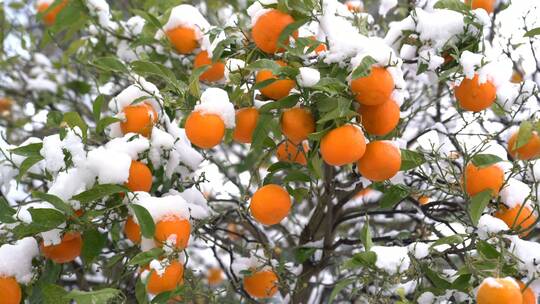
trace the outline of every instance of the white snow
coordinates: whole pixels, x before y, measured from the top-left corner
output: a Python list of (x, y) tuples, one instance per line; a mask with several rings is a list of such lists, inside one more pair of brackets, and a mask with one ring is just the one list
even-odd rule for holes
[(514, 178), (510, 178), (504, 187), (501, 189), (500, 194), (501, 200), (504, 204), (510, 208), (523, 204), (531, 193), (531, 188), (526, 184)]
[(410, 259), (408, 255), (408, 247), (390, 246), (389, 247), (383, 246), (372, 246), (371, 251), (375, 252), (377, 256), (376, 267), (385, 271), (391, 275), (402, 272), (408, 269), (410, 264)]
[(235, 113), (234, 106), (229, 100), (228, 94), (225, 90), (218, 88), (207, 88), (202, 94), (200, 99), (200, 103), (195, 106), (194, 111), (197, 111), (203, 114), (211, 114), (218, 115), (223, 121), (227, 129), (228, 128), (234, 128), (235, 124)]
[(505, 222), (498, 218), (492, 216), (488, 214), (485, 214), (480, 217), (478, 224), (478, 231), (477, 231), (479, 238), (484, 240), (489, 239), (492, 235), (500, 232), (509, 230), (508, 226)]
[(299, 73), (296, 79), (298, 84), (303, 87), (311, 87), (315, 86), (319, 81), (320, 79), (320, 73), (317, 69), (306, 67), (300, 67), (299, 69)]
[(128, 180), (129, 174), (129, 170), (132, 160), (128, 154), (108, 149), (104, 147), (99, 147), (93, 150), (88, 153), (88, 168), (97, 176), (99, 184), (107, 184), (111, 183), (116, 184), (123, 184)]
[(409, 252), (417, 259), (422, 259), (428, 256), (429, 254), (430, 245), (426, 243), (419, 242), (415, 242), (407, 246)]
[(398, 0), (384, 0), (380, 1), (379, 9), (378, 11), (381, 16), (386, 16), (388, 12), (389, 11), (396, 6), (397, 6), (398, 2)]
[(27, 237), (17, 241), (14, 245), (8, 244), (4, 244), (0, 246), (0, 277), (14, 277), (20, 283), (25, 284), (30, 282), (33, 278), (32, 267), (32, 259), (40, 254), (37, 243), (35, 239), (31, 237)]
[(518, 268), (526, 273), (528, 278), (533, 278), (537, 277), (540, 272), (540, 266), (538, 262), (540, 259), (540, 243), (533, 241), (529, 241), (520, 239), (516, 234), (512, 236), (508, 237), (512, 243), (509, 250), (512, 254), (516, 255), (518, 259)]

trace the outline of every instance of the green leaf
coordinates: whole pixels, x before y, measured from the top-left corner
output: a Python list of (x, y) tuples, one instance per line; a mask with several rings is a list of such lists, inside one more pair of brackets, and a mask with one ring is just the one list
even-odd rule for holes
[(410, 192), (409, 188), (403, 185), (391, 185), (389, 188), (383, 191), (383, 195), (380, 201), (380, 208), (385, 209), (390, 209), (400, 202), (408, 196)]
[(270, 102), (262, 106), (259, 111), (261, 113), (265, 112), (269, 112), (270, 110), (277, 109), (290, 108), (296, 105), (300, 99), (300, 95), (296, 94), (293, 94), (286, 97), (276, 101)]
[(140, 226), (142, 235), (147, 238), (153, 238), (155, 230), (155, 225), (152, 217), (147, 209), (139, 205), (135, 204), (130, 205), (133, 210), (138, 221)]
[(348, 260), (344, 263), (344, 267), (347, 269), (353, 269), (361, 267), (370, 267), (376, 264), (377, 256), (375, 253), (376, 252), (368, 251), (358, 253), (354, 254), (352, 258)]
[(490, 188), (477, 194), (472, 197), (469, 206), (469, 214), (472, 222), (474, 226), (476, 226), (482, 214), (486, 207), (489, 203), (492, 196), (492, 192)]
[(281, 47), (285, 47), (289, 45), (289, 41), (294, 32), (296, 31), (309, 20), (305, 19), (300, 19), (288, 25), (280, 34), (278, 38), (278, 46)]
[(153, 249), (143, 252), (141, 252), (132, 258), (129, 262), (130, 265), (137, 265), (142, 266), (146, 265), (151, 261), (161, 256), (164, 252), (162, 248), (153, 248)]
[(64, 298), (68, 293), (63, 287), (58, 285), (52, 284), (45, 284), (41, 289), (43, 299), (43, 304), (69, 304), (69, 300)]
[(146, 291), (146, 287), (144, 283), (140, 280), (137, 280), (135, 288), (135, 294), (137, 302), (135, 303), (144, 304), (150, 303), (148, 301), (148, 296)]
[(369, 223), (369, 221), (367, 217), (365, 223), (362, 228), (360, 232), (360, 238), (365, 248), (365, 251), (369, 251), (373, 245)]
[(38, 225), (44, 228), (51, 229), (57, 228), (60, 225), (65, 222), (66, 218), (64, 214), (59, 211), (55, 209), (43, 208), (29, 208), (28, 210), (32, 217), (32, 225)]
[(0, 197), (0, 223), (15, 223), (16, 221), (13, 217), (13, 216), (16, 212), (9, 204), (5, 199), (4, 197)]
[(51, 127), (56, 128), (60, 126), (63, 120), (63, 113), (59, 111), (50, 111), (47, 116), (47, 126)]
[(367, 76), (371, 73), (371, 69), (373, 65), (377, 63), (377, 62), (374, 58), (370, 56), (365, 56), (362, 60), (360, 64), (356, 67), (352, 73), (351, 78), (352, 79), (354, 80), (361, 77), (365, 77)]
[(497, 249), (492, 245), (487, 242), (482, 240), (478, 240), (476, 244), (477, 250), (478, 252), (488, 259), (498, 259), (501, 255)]
[(72, 215), (73, 213), (73, 209), (71, 205), (67, 204), (60, 198), (54, 195), (38, 191), (34, 191), (33, 193), (32, 191), (32, 196), (37, 199), (47, 202), (51, 204), (57, 209), (61, 211), (65, 214), (68, 215)]
[(127, 191), (125, 187), (119, 185), (113, 184), (98, 184), (92, 188), (79, 194), (74, 196), (72, 199), (80, 202), (84, 204), (98, 200), (110, 195)]
[(64, 120), (68, 125), (71, 128), (79, 127), (82, 132), (82, 136), (84, 143), (85, 141), (86, 143), (88, 126), (77, 112), (69, 112), (64, 114), (63, 122)]
[(533, 37), (539, 35), (540, 35), (540, 27), (538, 27), (533, 29), (532, 29), (528, 31), (524, 34), (524, 37)]
[(351, 106), (352, 100), (344, 99), (341, 98), (336, 101), (335, 98), (333, 102), (335, 107), (330, 111), (325, 113), (317, 122), (317, 124), (322, 124), (325, 122), (334, 120), (340, 118), (348, 118), (353, 117), (358, 115), (358, 113), (351, 110)]
[(436, 247), (442, 245), (447, 245), (458, 244), (463, 242), (463, 238), (461, 235), (457, 234), (449, 236), (440, 238), (436, 241), (430, 246), (431, 248)]
[(40, 156), (40, 151), (42, 148), (43, 144), (41, 143), (33, 143), (27, 145), (18, 147), (11, 150), (10, 151), (11, 153), (22, 156)]
[(532, 123), (528, 121), (523, 121), (520, 125), (517, 137), (517, 139), (512, 150), (518, 149), (522, 147), (529, 142), (533, 134), (533, 129), (534, 127)]
[(336, 298), (339, 294), (344, 289), (349, 285), (355, 282), (355, 279), (351, 278), (350, 278), (339, 281), (337, 284), (336, 284), (330, 295), (329, 299), (329, 303), (333, 303)]
[(82, 95), (86, 94), (90, 92), (91, 87), (88, 83), (81, 81), (76, 80), (74, 81), (73, 81), (66, 83), (66, 87), (81, 95)]
[(294, 182), (304, 182), (309, 183), (310, 181), (311, 180), (309, 175), (301, 171), (297, 170), (290, 170), (289, 172), (288, 170), (286, 177), (285, 176), (284, 181), (285, 183)]
[(474, 165), (478, 167), (486, 167), (499, 162), (503, 161), (501, 158), (495, 155), (489, 154), (475, 154), (477, 155), (473, 156), (471, 160)]
[(20, 180), (28, 170), (32, 167), (37, 163), (42, 160), (43, 160), (43, 158), (40, 154), (39, 156), (31, 156), (25, 159), (21, 164), (19, 168), (19, 172), (17, 178), (17, 180)]
[(94, 121), (97, 122), (100, 120), (101, 112), (101, 111), (105, 102), (105, 96), (100, 94), (94, 101), (92, 106), (93, 114)]
[(253, 140), (251, 146), (251, 151), (261, 151), (263, 147), (265, 138), (267, 138), (270, 132), (271, 128), (271, 124), (273, 117), (270, 113), (260, 113), (258, 118), (257, 125), (254, 131), (252, 136)]
[(74, 300), (78, 304), (89, 304), (104, 303), (108, 303), (112, 300), (118, 297), (122, 294), (120, 290), (109, 288), (99, 290), (95, 291), (87, 291), (73, 290), (64, 297), (67, 299)]
[(85, 263), (91, 263), (101, 252), (101, 251), (106, 244), (107, 239), (107, 235), (101, 233), (96, 229), (92, 229), (83, 232), (83, 238), (82, 257)]
[(465, 4), (465, 3), (460, 0), (441, 0), (436, 3), (433, 7), (439, 9), (447, 9), (460, 12), (465, 12), (469, 10), (470, 10), (470, 5)]
[(422, 269), (426, 277), (432, 282), (435, 287), (440, 289), (443, 290), (449, 289), (451, 287), (451, 283), (447, 281), (447, 280), (443, 278), (429, 267), (426, 265), (422, 265)]
[(469, 283), (472, 276), (471, 274), (462, 274), (452, 282), (451, 290), (452, 289), (454, 289), (459, 290), (465, 292), (470, 288), (470, 284)]
[(105, 130), (106, 127), (114, 123), (122, 121), (121, 120), (121, 119), (114, 117), (107, 116), (98, 121), (97, 125), (96, 126), (96, 133), (100, 134), (101, 133)]
[(314, 254), (317, 249), (318, 248), (304, 247), (300, 247), (295, 250), (294, 254), (296, 261), (300, 264), (304, 263), (306, 261)]
[(105, 71), (118, 72), (123, 72), (127, 73), (128, 71), (127, 67), (119, 60), (115, 57), (102, 57), (97, 59), (92, 63), (96, 66), (96, 67), (100, 69)]
[(281, 66), (273, 60), (267, 59), (260, 59), (256, 61), (247, 66), (246, 69), (251, 70), (269, 70), (275, 75), (279, 73)]
[(400, 171), (406, 171), (417, 167), (421, 165), (426, 162), (426, 160), (423, 154), (419, 152), (410, 150), (401, 149), (401, 166)]

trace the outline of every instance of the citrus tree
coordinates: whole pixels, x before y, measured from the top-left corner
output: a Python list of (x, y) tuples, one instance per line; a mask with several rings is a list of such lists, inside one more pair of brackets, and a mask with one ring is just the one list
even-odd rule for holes
[(332, 303), (535, 303), (540, 287), (540, 246), (537, 225), (540, 170), (539, 103), (540, 63), (540, 3), (527, 0), (386, 0), (382, 1), (292, 0), (221, 1), (139, 0), (5, 0), (0, 12), (0, 191), (0, 303)]

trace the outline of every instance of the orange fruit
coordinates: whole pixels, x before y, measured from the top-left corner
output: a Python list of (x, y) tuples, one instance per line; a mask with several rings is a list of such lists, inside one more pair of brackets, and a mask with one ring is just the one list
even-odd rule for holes
[[(288, 79), (279, 79), (260, 89), (260, 92), (266, 97), (274, 100), (278, 100), (288, 96), (290, 92), (295, 86), (295, 81)], [(256, 75), (256, 84), (266, 80), (271, 79), (277, 79), (277, 77), (273, 74), (271, 70), (260, 70)], [(276, 63), (281, 66), (286, 66), (286, 63), (280, 60), (277, 60)]]
[(540, 138), (536, 132), (534, 132), (526, 144), (516, 149), (514, 148), (517, 142), (518, 132), (515, 132), (510, 138), (508, 144), (508, 150), (510, 155), (515, 159), (525, 160), (529, 160), (534, 159), (540, 157)]
[(217, 267), (213, 267), (208, 270), (207, 279), (209, 285), (219, 285), (223, 280), (223, 272), (221, 268)]
[[(284, 41), (278, 41), (279, 37), (285, 28), (294, 22), (293, 17), (285, 13), (275, 9), (271, 9), (258, 18), (251, 31), (253, 40), (256, 46), (263, 51), (270, 54), (284, 51), (284, 49), (278, 46), (280, 43), (284, 44), (288, 44), (288, 38)], [(293, 33), (293, 37), (297, 37), (297, 32)]]
[(165, 243), (172, 235), (176, 236), (174, 245), (179, 249), (185, 249), (188, 244), (190, 236), (191, 226), (188, 220), (184, 219), (181, 219), (176, 216), (168, 216), (156, 222), (155, 229), (155, 235), (154, 235), (157, 245), (160, 246)]
[(362, 11), (362, 8), (359, 1), (347, 1), (345, 4), (348, 10), (354, 13), (358, 13)]
[(476, 299), (478, 304), (515, 304), (517, 303), (521, 304), (523, 299), (520, 288), (517, 282), (510, 278), (486, 278), (480, 285), (477, 292)]
[(284, 162), (288, 162), (297, 163), (305, 166), (307, 163), (306, 157), (307, 151), (306, 145), (302, 145), (303, 149), (300, 149), (300, 144), (297, 145), (287, 140), (278, 145), (276, 152), (276, 155), (279, 161)]
[(243, 282), (243, 286), (246, 292), (251, 296), (255, 298), (270, 298), (276, 294), (278, 290), (278, 277), (273, 271), (269, 270), (262, 270), (253, 273), (244, 277)]
[(124, 107), (122, 111), (125, 117), (123, 121), (120, 122), (120, 126), (123, 134), (132, 133), (136, 133), (146, 137), (150, 136), (152, 129), (154, 125), (157, 121), (158, 117), (157, 113), (150, 104), (144, 102)]
[(129, 240), (136, 244), (139, 244), (141, 240), (141, 233), (140, 226), (134, 221), (132, 216), (129, 216), (126, 221), (125, 224), (124, 229), (124, 233)]
[[(68, 0), (64, 0), (56, 6), (43, 15), (43, 20), (46, 25), (49, 26), (53, 25), (55, 23), (57, 16), (64, 7), (68, 4)], [(44, 2), (37, 6), (37, 11), (40, 13), (44, 13), (48, 9), (51, 4), (47, 3)]]
[(364, 177), (372, 181), (383, 181), (392, 178), (399, 170), (401, 166), (401, 157), (400, 150), (390, 142), (384, 141), (373, 141), (368, 143), (366, 147), (365, 154), (357, 161), (358, 170)]
[(525, 237), (529, 234), (536, 223), (537, 217), (533, 211), (530, 207), (526, 206), (517, 205), (512, 208), (509, 208), (504, 205), (502, 205), (500, 209), (496, 212), (495, 212), (494, 216), (504, 221), (510, 228), (520, 232), (520, 237)]
[(426, 196), (421, 196), (418, 199), (418, 203), (419, 201), (420, 205), (424, 205), (429, 204), (431, 200), (430, 197)]
[(265, 225), (272, 225), (277, 224), (283, 220), (289, 213), (291, 206), (291, 200), (289, 194), (285, 189), (278, 185), (273, 184), (269, 184), (260, 188), (256, 191), (251, 199), (250, 208), (252, 216), (261, 223)]
[(10, 112), (13, 104), (13, 102), (11, 99), (7, 98), (0, 98), (0, 115), (6, 113)]
[(304, 108), (292, 108), (290, 109), (284, 110), (281, 116), (280, 125), (282, 133), (293, 143), (298, 144), (309, 137), (307, 136), (315, 131), (315, 121), (310, 111)]
[(195, 31), (195, 30), (189, 27), (183, 27), (181, 26), (167, 31), (166, 35), (173, 46), (178, 53), (183, 54), (189, 54), (193, 52), (199, 45)]
[[(21, 303), (22, 298), (22, 294), (20, 286), (16, 280), (12, 277), (0, 277), (0, 303), (5, 304), (17, 304)], [(17, 257), (11, 257), (15, 259)]]
[(356, 101), (364, 105), (372, 106), (381, 104), (390, 99), (394, 88), (394, 81), (392, 76), (385, 68), (373, 66), (369, 75), (352, 80), (350, 84), (351, 90), (355, 96)]
[(469, 163), (466, 167), (464, 175), (465, 189), (466, 192), (469, 196), (473, 196), (485, 190), (490, 189), (495, 197), (499, 192), (504, 182), (504, 173), (502, 169), (496, 165), (491, 165), (486, 167), (480, 168), (471, 163)]
[(194, 59), (194, 68), (198, 68), (207, 65), (210, 67), (200, 75), (199, 80), (207, 82), (215, 82), (221, 80), (224, 76), (225, 64), (221, 61), (213, 62), (211, 58), (209, 58), (207, 51), (202, 51), (196, 55)]
[(49, 259), (59, 264), (63, 263), (67, 263), (72, 261), (80, 255), (83, 243), (80, 232), (69, 232), (64, 234), (61, 240), (61, 243), (56, 245), (44, 246), (43, 241), (40, 245), (40, 248), (44, 256)]
[(362, 124), (368, 134), (379, 136), (384, 136), (391, 132), (398, 125), (400, 117), (400, 109), (397, 103), (394, 100), (390, 99), (379, 105), (371, 106), (361, 105), (358, 111), (360, 115)]
[(489, 80), (482, 84), (479, 84), (478, 74), (475, 74), (474, 78), (472, 79), (465, 78), (454, 90), (455, 95), (460, 107), (467, 111), (479, 112), (491, 106), (496, 101), (496, 88)]
[(129, 190), (134, 192), (139, 191), (150, 192), (152, 185), (152, 173), (148, 167), (144, 163), (137, 161), (132, 161), (130, 167), (128, 180), (125, 185)]
[(310, 36), (309, 39), (313, 40), (318, 42), (318, 44), (314, 51), (317, 54), (321, 54), (323, 52), (327, 51), (327, 47), (326, 46), (323, 42), (317, 41), (317, 40), (315, 36)]
[(166, 266), (164, 273), (160, 276), (156, 271), (152, 269), (148, 278), (147, 285), (147, 291), (152, 294), (158, 294), (166, 291), (170, 291), (174, 290), (183, 283), (183, 279), (184, 267), (179, 261), (173, 261), (170, 265)]
[(209, 149), (219, 144), (222, 140), (225, 133), (225, 125), (221, 117), (215, 114), (205, 114), (198, 111), (194, 111), (189, 114), (185, 124), (185, 131), (188, 138), (193, 144), (203, 149)]
[(244, 108), (237, 110), (235, 118), (236, 122), (235, 127), (233, 134), (233, 139), (238, 142), (243, 143), (252, 143), (252, 136), (257, 124), (259, 113), (256, 108), (250, 107), (252, 108)]
[(352, 163), (358, 160), (364, 155), (366, 147), (365, 138), (361, 130), (356, 126), (348, 124), (334, 129), (332, 130), (323, 137), (320, 144), (320, 152), (323, 159), (328, 165), (339, 166)]
[(536, 295), (533, 290), (529, 287), (525, 288), (527, 286), (521, 281), (517, 281), (518, 284), (522, 292), (522, 295), (523, 299), (522, 304), (536, 304), (537, 302)]
[(471, 5), (472, 9), (476, 9), (481, 8), (485, 10), (488, 14), (493, 12), (495, 7), (495, 4), (496, 0), (466, 0), (466, 3), (470, 5)]
[(521, 83), (523, 80), (523, 75), (518, 71), (514, 71), (511, 78), (511, 82), (514, 83)]

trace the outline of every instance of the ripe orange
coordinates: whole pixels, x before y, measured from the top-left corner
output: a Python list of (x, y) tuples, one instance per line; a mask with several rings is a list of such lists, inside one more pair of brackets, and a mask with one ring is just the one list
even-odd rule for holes
[(166, 291), (170, 291), (174, 290), (183, 283), (183, 279), (184, 267), (179, 261), (173, 261), (170, 265), (166, 266), (164, 273), (160, 276), (156, 271), (152, 269), (147, 282), (147, 291), (152, 294), (158, 294)]
[(390, 99), (394, 88), (394, 81), (392, 75), (385, 68), (373, 66), (369, 75), (352, 80), (350, 84), (351, 90), (355, 96), (356, 101), (364, 105), (372, 106), (381, 104)]
[(526, 144), (516, 149), (514, 148), (517, 142), (518, 132), (515, 132), (510, 138), (508, 144), (508, 149), (509, 153), (514, 159), (529, 160), (534, 159), (540, 157), (540, 137), (534, 132), (531, 137)]
[(209, 149), (219, 144), (222, 140), (225, 133), (225, 125), (221, 117), (215, 114), (205, 114), (198, 111), (192, 111), (189, 115), (186, 121), (185, 126), (186, 135), (191, 142), (192, 143), (202, 149)]
[(354, 13), (358, 13), (362, 11), (362, 8), (359, 1), (348, 1), (344, 4), (346, 5), (348, 10)]
[(469, 163), (466, 167), (464, 175), (465, 190), (469, 196), (473, 196), (485, 190), (490, 189), (495, 197), (499, 192), (504, 182), (504, 173), (502, 169), (496, 165), (491, 165), (486, 167), (480, 168), (476, 167), (473, 163)]
[[(278, 47), (280, 43), (284, 44), (288, 44), (288, 40), (282, 41), (278, 41), (279, 37), (285, 28), (294, 22), (293, 17), (285, 13), (275, 9), (272, 9), (258, 18), (251, 31), (253, 40), (256, 46), (263, 51), (270, 54), (284, 51), (284, 48)], [(297, 37), (297, 32), (293, 33), (293, 37)]]
[(127, 183), (125, 184), (127, 188), (131, 191), (135, 192), (136, 191), (140, 191), (149, 192), (152, 186), (152, 173), (148, 167), (144, 163), (137, 161), (132, 161), (129, 171), (129, 175)]
[[(260, 89), (260, 92), (266, 97), (274, 100), (278, 100), (288, 96), (290, 92), (295, 85), (294, 81), (290, 79), (281, 79), (275, 81), (268, 85)], [(256, 84), (266, 80), (271, 79), (278, 79), (270, 70), (260, 70), (256, 75)], [(286, 66), (287, 64), (280, 60), (278, 60), (275, 62), (281, 66)]]
[(503, 205), (494, 215), (496, 217), (504, 221), (510, 228), (520, 232), (520, 237), (525, 237), (529, 234), (536, 223), (537, 217), (531, 208), (527, 206), (523, 206), (523, 209), (520, 204), (509, 209), (509, 208)]
[[(54, 7), (48, 12), (43, 15), (43, 20), (46, 25), (49, 26), (53, 25), (55, 23), (57, 16), (64, 7), (68, 4), (68, 0), (65, 0), (61, 2), (61, 3)], [(50, 4), (46, 3), (40, 3), (42, 4), (38, 5), (37, 10), (39, 13), (43, 13), (49, 8)]]
[(180, 219), (176, 216), (169, 216), (160, 220), (156, 223), (155, 230), (155, 236), (156, 244), (160, 246), (168, 241), (167, 240), (173, 235), (176, 235), (174, 245), (179, 249), (183, 249), (187, 247), (189, 240), (190, 236), (191, 226), (188, 220), (184, 219)]
[(256, 220), (265, 225), (272, 225), (277, 224), (283, 220), (289, 213), (291, 206), (291, 200), (288, 192), (280, 186), (273, 184), (268, 184), (258, 189), (254, 194), (251, 200), (250, 207), (252, 215)]
[(288, 162), (297, 163), (305, 166), (307, 163), (306, 155), (307, 151), (306, 145), (302, 145), (303, 151), (300, 148), (300, 144), (297, 145), (287, 140), (278, 145), (276, 152), (276, 155), (279, 161), (284, 162)]
[(293, 143), (298, 144), (303, 140), (307, 139), (308, 135), (315, 131), (315, 121), (310, 111), (304, 108), (293, 108), (283, 111), (281, 117), (280, 124), (282, 133)]
[(314, 50), (315, 53), (317, 54), (321, 54), (323, 52), (327, 51), (327, 49), (326, 45), (322, 42), (317, 41), (317, 40), (315, 36), (310, 36), (309, 38), (312, 40), (316, 41), (319, 43), (315, 49)]
[(511, 304), (522, 303), (522, 299), (523, 299), (520, 288), (517, 282), (510, 278), (486, 278), (480, 285), (476, 296), (477, 304)]
[[(12, 277), (0, 277), (0, 303), (5, 304), (17, 304), (21, 303), (22, 298), (22, 294), (20, 286), (16, 280)], [(11, 258), (16, 259), (16, 256)]]
[(465, 78), (454, 90), (455, 95), (460, 107), (467, 111), (479, 112), (491, 106), (496, 101), (496, 88), (489, 80), (480, 85), (477, 73), (473, 79)]
[(320, 152), (323, 159), (328, 165), (339, 166), (352, 163), (358, 160), (364, 155), (366, 147), (365, 138), (362, 132), (358, 127), (349, 124), (333, 129), (322, 138), (320, 145)]
[(56, 245), (44, 246), (43, 241), (40, 245), (40, 248), (43, 254), (46, 258), (50, 259), (56, 263), (67, 263), (72, 261), (80, 255), (83, 243), (80, 232), (69, 232), (64, 234), (61, 240), (61, 243)]
[(514, 71), (511, 78), (511, 82), (514, 83), (519, 83), (523, 82), (523, 75), (518, 71)]
[(235, 128), (233, 134), (233, 139), (238, 142), (243, 143), (252, 143), (252, 136), (257, 124), (259, 113), (257, 109), (252, 107), (253, 108), (245, 108), (239, 109), (236, 113), (236, 121)]
[(214, 62), (208, 55), (208, 51), (202, 51), (196, 55), (194, 59), (194, 68), (198, 68), (206, 65), (210, 65), (208, 69), (200, 75), (199, 80), (207, 82), (215, 82), (221, 80), (224, 76), (225, 65), (222, 61), (218, 61)]
[(134, 221), (132, 216), (129, 216), (126, 221), (125, 224), (124, 228), (124, 232), (127, 238), (136, 244), (139, 244), (141, 240), (141, 233), (140, 226)]
[(123, 110), (123, 114), (125, 115), (125, 119), (120, 122), (120, 126), (123, 134), (131, 133), (130, 132), (139, 134), (146, 137), (150, 136), (152, 129), (154, 125), (157, 121), (158, 117), (157, 113), (150, 104), (144, 102), (125, 107)]
[(10, 112), (14, 101), (8, 98), (0, 98), (0, 115)]
[(419, 201), (420, 205), (424, 205), (429, 204), (431, 200), (430, 197), (426, 196), (423, 195), (418, 198), (418, 203)]
[(357, 161), (358, 170), (364, 177), (372, 181), (383, 181), (392, 178), (399, 170), (401, 166), (401, 157), (400, 150), (390, 142), (384, 141), (373, 141), (368, 143), (366, 147), (365, 154)]
[(273, 271), (269, 270), (261, 270), (244, 277), (243, 282), (243, 287), (247, 293), (251, 296), (255, 298), (270, 298), (276, 294), (278, 290), (278, 277)]
[(195, 31), (195, 30), (189, 27), (179, 27), (166, 31), (166, 35), (171, 43), (178, 53), (183, 54), (189, 54), (193, 52), (199, 45)]
[(219, 285), (223, 280), (223, 272), (221, 268), (217, 267), (213, 267), (208, 270), (207, 279), (209, 285), (214, 285), (212, 286)]
[(480, 8), (485, 9), (488, 14), (493, 12), (495, 7), (495, 4), (496, 0), (466, 0), (466, 3), (471, 5), (472, 9), (476, 9)]
[(527, 286), (521, 281), (517, 281), (521, 291), (522, 291), (522, 295), (523, 299), (522, 304), (536, 304), (537, 302), (536, 296), (533, 290), (529, 287), (525, 288)]
[(361, 105), (358, 111), (360, 115), (362, 124), (367, 132), (367, 133), (378, 136), (383, 136), (389, 134), (398, 125), (400, 117), (400, 109), (397, 103), (394, 100), (390, 99), (380, 105), (372, 106)]

